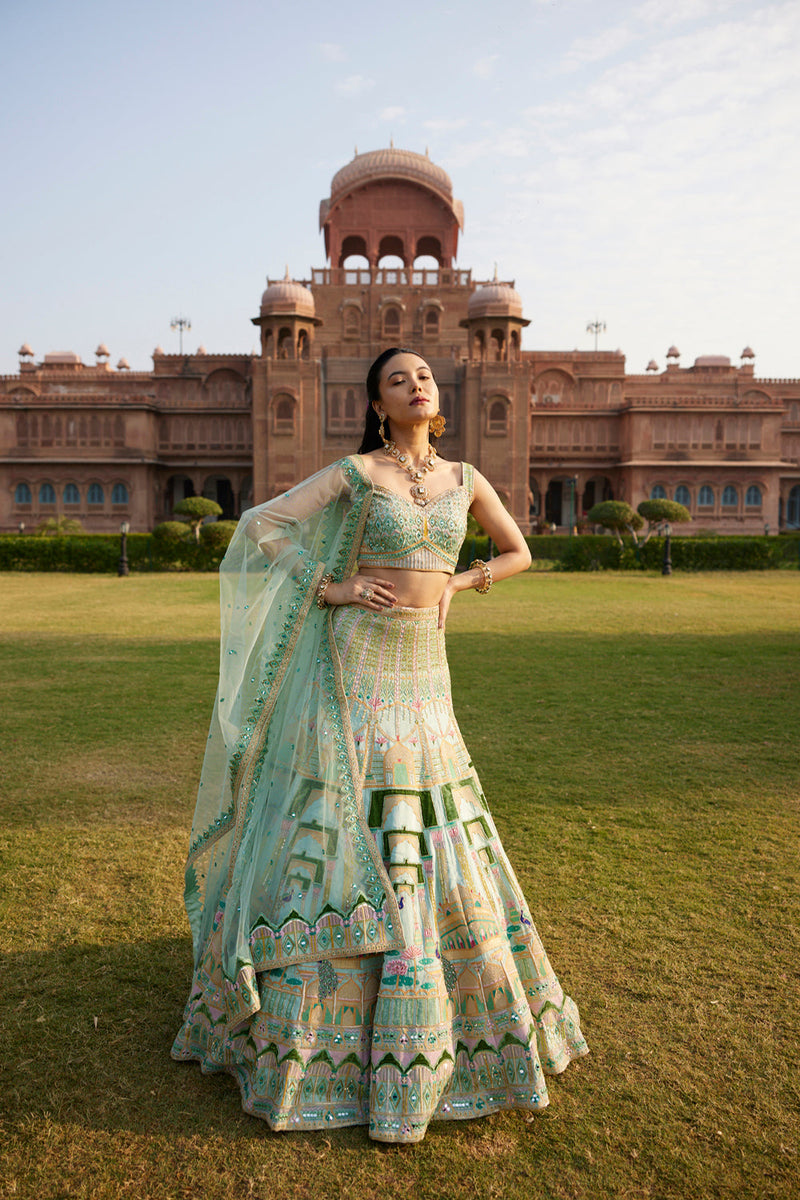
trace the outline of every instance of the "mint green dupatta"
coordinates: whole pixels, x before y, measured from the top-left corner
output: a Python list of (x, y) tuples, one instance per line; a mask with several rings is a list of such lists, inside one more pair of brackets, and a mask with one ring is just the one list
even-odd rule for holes
[(245, 512), (220, 568), (221, 608), (220, 682), (206, 748), (186, 870), (185, 900), (193, 935), (197, 967), (211, 938), (220, 938), (229, 1029), (237, 1027), (259, 1008), (257, 972), (276, 967), (403, 948), (398, 905), (362, 810), (362, 785), (328, 610), (319, 610), (314, 603), (318, 582), (328, 571), (341, 580), (353, 572), (373, 487), (353, 458), (332, 465), (277, 499)]

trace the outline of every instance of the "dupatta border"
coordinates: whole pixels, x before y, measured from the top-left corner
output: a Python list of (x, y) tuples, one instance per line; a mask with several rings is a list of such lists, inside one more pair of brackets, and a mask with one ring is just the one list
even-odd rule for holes
[(309, 563), (302, 574), (277, 644), (277, 652), (266, 671), (230, 763), (234, 795), (233, 807), (236, 815), (227, 884), (231, 882), (245, 825), (252, 806), (253, 792), (259, 781), (267, 746), (268, 728), (292, 654), (324, 571), (324, 563)]

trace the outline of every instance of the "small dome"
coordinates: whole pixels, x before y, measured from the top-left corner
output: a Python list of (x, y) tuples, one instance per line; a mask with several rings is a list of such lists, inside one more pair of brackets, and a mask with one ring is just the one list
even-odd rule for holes
[(200, 345), (197, 350), (197, 355), (207, 355), (207, 351), (204, 345)]
[(153, 357), (164, 356), (165, 352), (162, 346), (158, 345), (153, 352)]
[(655, 360), (651, 359), (647, 365), (646, 370), (648, 372), (658, 372), (658, 366)]
[(28, 343), (24, 343), (20, 348), (18, 352), (19, 357), (34, 357), (34, 352)]
[(279, 281), (267, 281), (268, 285), (261, 298), (261, 314), (293, 314), (313, 318), (315, 314), (315, 300), (309, 289), (302, 284), (291, 279), (287, 267), (284, 279)]
[(130, 370), (129, 364), (126, 358), (121, 357), (117, 364), (117, 370)]
[(680, 357), (680, 352), (677, 347), (673, 345), (670, 348), (667, 353), (667, 358), (672, 360), (672, 358), (676, 359)]
[(95, 352), (96, 358), (107, 358), (111, 355), (105, 343), (100, 343)]
[(748, 359), (752, 360), (755, 359), (755, 354), (753, 350), (748, 345), (742, 352), (741, 357), (743, 360)]
[(495, 278), (491, 283), (480, 286), (473, 292), (468, 301), (468, 318), (504, 316), (522, 317), (522, 298), (512, 285), (500, 282), (495, 274)]

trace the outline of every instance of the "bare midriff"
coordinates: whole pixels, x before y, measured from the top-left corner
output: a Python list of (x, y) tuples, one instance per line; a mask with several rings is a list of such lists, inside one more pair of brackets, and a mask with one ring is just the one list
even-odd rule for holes
[(358, 568), (360, 575), (394, 584), (394, 593), (397, 606), (419, 608), (424, 608), (438, 606), (450, 576), (447, 572), (413, 570), (363, 565)]

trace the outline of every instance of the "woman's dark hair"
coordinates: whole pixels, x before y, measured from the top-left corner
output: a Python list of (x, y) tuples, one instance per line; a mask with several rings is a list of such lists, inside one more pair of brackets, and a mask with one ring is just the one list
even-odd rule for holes
[[(379, 430), (380, 422), (372, 402), (380, 401), (380, 377), (385, 363), (398, 354), (411, 354), (425, 362), (425, 358), (412, 348), (390, 347), (381, 353), (370, 366), (366, 379), (367, 405), (364, 432), (358, 454), (364, 454), (383, 445)], [(387, 424), (387, 436), (391, 436)]]

